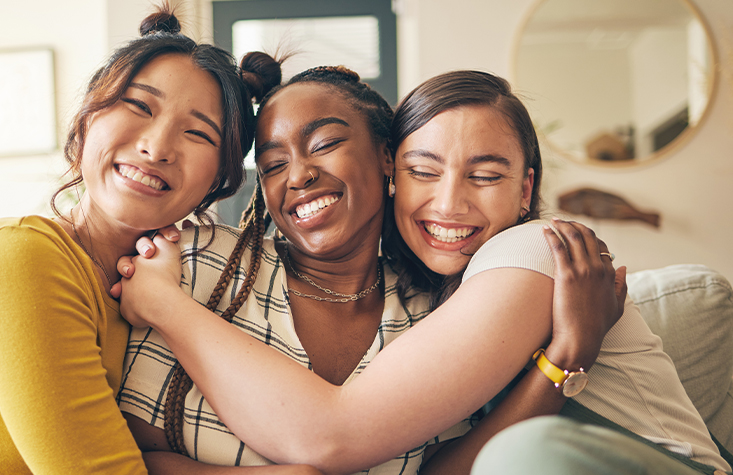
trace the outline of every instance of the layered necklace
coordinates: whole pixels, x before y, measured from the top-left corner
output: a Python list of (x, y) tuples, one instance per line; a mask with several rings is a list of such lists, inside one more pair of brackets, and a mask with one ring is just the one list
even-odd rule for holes
[[(92, 253), (88, 251), (76, 229), (74, 222), (73, 214), (74, 213), (70, 212), (71, 220), (71, 226), (74, 233), (82, 248), (85, 253), (92, 261), (96, 265), (101, 269), (105, 276), (111, 288), (113, 283), (104, 265), (95, 258)], [(90, 234), (87, 228), (87, 232), (90, 242), (90, 246), (92, 246), (92, 242)]]
[(325, 293), (340, 298), (323, 297), (302, 293), (294, 289), (288, 289), (289, 292), (299, 297), (308, 298), (315, 300), (336, 303), (346, 303), (359, 300), (363, 298), (375, 290), (381, 282), (382, 277), (381, 266), (378, 266), (378, 276), (376, 282), (368, 288), (354, 294), (343, 294), (324, 287), (320, 285), (307, 276), (298, 272), (294, 267), (290, 257), (287, 245), (286, 244), (284, 254), (285, 260), (292, 271), (299, 279), (307, 283)]

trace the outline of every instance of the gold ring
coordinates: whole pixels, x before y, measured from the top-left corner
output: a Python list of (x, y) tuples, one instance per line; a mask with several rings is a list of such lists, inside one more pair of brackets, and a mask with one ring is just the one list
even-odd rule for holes
[(608, 252), (601, 252), (600, 255), (601, 257), (606, 256), (610, 258), (610, 259), (612, 263), (615, 259), (615, 254)]
[(311, 177), (311, 181), (315, 181), (315, 177), (311, 171), (310, 170), (308, 171)]

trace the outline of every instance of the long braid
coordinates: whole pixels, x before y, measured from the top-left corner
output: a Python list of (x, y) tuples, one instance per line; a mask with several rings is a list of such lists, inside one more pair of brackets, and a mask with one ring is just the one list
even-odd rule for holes
[[(260, 186), (258, 182), (249, 207), (243, 215), (240, 225), (242, 232), (217, 283), (205, 308), (213, 312), (217, 307), (223, 295), (236, 272), (248, 243), (251, 242), (252, 248), (251, 260), (242, 286), (228, 308), (220, 315), (226, 322), (231, 322), (232, 318), (245, 302), (256, 280), (262, 257), (265, 228), (264, 220), (265, 206)], [(164, 409), (164, 428), (166, 437), (172, 450), (183, 455), (188, 456), (183, 437), (183, 428), (185, 401), (187, 395), (193, 386), (193, 382), (183, 367), (177, 361), (170, 381)]]

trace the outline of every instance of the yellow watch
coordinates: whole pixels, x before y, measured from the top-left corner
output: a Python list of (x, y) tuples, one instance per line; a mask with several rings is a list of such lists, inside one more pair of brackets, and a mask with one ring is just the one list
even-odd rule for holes
[(551, 380), (564, 396), (569, 398), (575, 396), (585, 389), (588, 383), (588, 376), (581, 367), (578, 371), (573, 371), (563, 370), (553, 364), (545, 355), (545, 349), (541, 348), (534, 353), (533, 357), (539, 369)]

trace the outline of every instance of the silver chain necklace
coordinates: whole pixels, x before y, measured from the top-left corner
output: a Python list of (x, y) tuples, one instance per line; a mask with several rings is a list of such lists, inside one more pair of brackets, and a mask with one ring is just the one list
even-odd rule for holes
[(325, 293), (340, 298), (336, 299), (328, 297), (322, 297), (314, 295), (302, 293), (294, 289), (288, 289), (289, 292), (299, 297), (308, 298), (319, 301), (324, 301), (334, 303), (347, 303), (352, 301), (356, 301), (363, 298), (375, 290), (381, 282), (382, 277), (381, 266), (378, 266), (378, 276), (376, 282), (370, 287), (355, 294), (343, 294), (321, 286), (307, 276), (298, 272), (294, 267), (290, 258), (287, 244), (285, 247), (284, 256), (292, 272), (300, 279), (320, 290)]
[[(73, 214), (70, 212), (71, 220), (71, 225), (72, 229), (78, 240), (83, 250), (86, 254), (92, 261), (95, 264), (102, 270), (111, 288), (113, 286), (113, 282), (105, 268), (87, 249), (84, 244), (80, 236), (75, 227), (74, 222)], [(91, 244), (91, 237), (90, 242)]]

